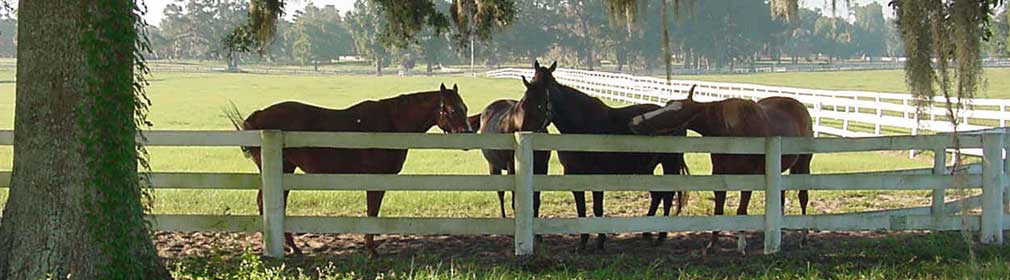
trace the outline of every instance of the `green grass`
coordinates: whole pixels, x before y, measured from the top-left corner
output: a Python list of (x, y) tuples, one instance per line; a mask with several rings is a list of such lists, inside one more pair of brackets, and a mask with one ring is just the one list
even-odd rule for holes
[[(963, 250), (942, 248), (938, 244), (923, 251), (944, 256), (943, 261), (907, 266), (899, 262), (918, 258), (908, 251), (892, 253), (874, 247), (888, 248), (888, 242), (933, 242), (948, 237), (932, 236), (911, 238), (906, 241), (871, 240), (841, 251), (827, 251), (831, 256), (819, 256), (823, 251), (813, 251), (787, 257), (752, 257), (696, 266), (697, 258), (682, 259), (662, 257), (656, 262), (632, 256), (576, 256), (566, 253), (552, 254), (549, 268), (531, 269), (519, 264), (489, 264), (478, 257), (464, 255), (451, 258), (420, 254), (415, 267), (403, 262), (370, 262), (354, 257), (335, 262), (330, 271), (337, 279), (381, 276), (387, 278), (674, 278), (736, 278), (740, 276), (789, 279), (838, 278), (921, 278), (925, 275), (955, 276), (973, 269), (964, 263)], [(148, 90), (153, 103), (150, 119), (158, 130), (227, 130), (233, 128), (221, 112), (232, 101), (245, 113), (285, 100), (298, 100), (329, 107), (342, 108), (366, 99), (389, 97), (401, 93), (436, 89), (440, 83), (457, 83), (472, 115), (497, 98), (519, 98), (523, 86), (515, 80), (446, 76), (435, 77), (303, 76), (207, 73), (156, 73)], [(491, 192), (390, 192), (383, 203), (383, 216), (497, 217), (497, 200)], [(254, 191), (159, 190), (155, 194), (155, 214), (256, 214)], [(255, 172), (255, 166), (235, 148), (175, 148), (151, 147), (151, 161), (154, 171)], [(929, 201), (928, 191), (880, 192), (873, 191), (827, 192), (812, 192), (812, 213), (835, 213), (926, 205)], [(929, 167), (933, 162), (928, 154), (910, 160), (905, 152), (867, 152), (817, 155), (813, 164), (814, 173), (833, 173)], [(407, 174), (486, 174), (486, 164), (478, 151), (411, 151), (404, 169)], [(292, 194), (288, 213), (292, 215), (364, 216), (364, 192), (296, 192)], [(846, 83), (863, 84), (868, 90), (891, 91), (891, 86), (902, 87), (900, 74), (888, 83), (880, 73), (843, 72), (832, 74), (818, 73), (761, 79), (762, 75), (702, 76), (685, 77), (692, 79), (733, 79), (737, 81), (769, 83), (821, 79), (816, 85), (840, 88)], [(226, 254), (217, 258), (173, 259), (179, 278), (210, 277), (202, 269), (224, 272), (232, 278), (256, 277), (238, 274), (249, 268), (233, 255)], [(638, 216), (645, 212), (649, 195), (643, 192), (609, 192), (606, 197), (608, 216)], [(545, 194), (542, 214), (553, 217), (573, 217), (574, 211), (570, 192), (550, 192)], [(0, 83), (0, 129), (11, 129), (13, 125), (14, 83)], [(1007, 249), (980, 259), (981, 270), (1006, 275)], [(694, 193), (687, 215), (707, 215), (712, 212), (711, 192)], [(315, 275), (315, 268), (329, 261), (322, 259), (302, 259), (303, 263), (289, 263), (280, 273), (290, 276), (299, 273), (293, 268), (304, 268), (304, 275)], [(708, 155), (690, 153), (687, 160), (694, 174), (710, 174)], [(11, 170), (11, 147), (0, 147), (0, 170)], [(757, 192), (751, 204), (752, 214), (761, 213), (763, 196)], [(253, 263), (252, 271), (263, 273), (277, 263)], [(867, 256), (856, 268), (846, 263), (846, 257)], [(13, 72), (0, 72), (0, 81), (14, 81)], [(560, 174), (561, 168), (555, 157), (551, 169), (552, 174)], [(791, 201), (786, 210), (792, 214), (798, 213), (798, 207)], [(735, 193), (730, 195), (729, 210), (736, 207)], [(0, 206), (6, 199), (6, 191), (0, 191)], [(883, 253), (895, 259), (868, 257)]]

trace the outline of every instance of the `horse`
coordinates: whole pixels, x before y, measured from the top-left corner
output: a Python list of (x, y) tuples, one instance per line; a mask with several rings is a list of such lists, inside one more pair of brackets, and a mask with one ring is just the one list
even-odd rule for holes
[[(541, 67), (538, 62), (534, 64), (535, 72), (532, 84), (547, 86), (552, 113), (552, 122), (562, 134), (594, 134), (627, 135), (634, 134), (628, 125), (633, 117), (658, 109), (660, 106), (652, 104), (641, 104), (615, 108), (606, 105), (599, 99), (588, 95), (578, 90), (558, 83), (552, 74), (556, 68), (556, 61), (550, 67)], [(571, 174), (653, 174), (657, 165), (662, 164), (664, 174), (687, 174), (687, 167), (682, 153), (640, 153), (618, 152), (586, 152), (558, 151), (558, 156), (566, 175)], [(661, 200), (664, 205), (664, 214), (668, 216), (675, 192), (651, 192), (650, 210), (646, 215), (653, 216)], [(593, 191), (593, 211), (595, 216), (602, 217), (604, 213), (603, 191)], [(585, 193), (580, 191), (573, 192), (578, 217), (586, 217)], [(677, 192), (677, 213), (679, 214), (686, 201), (684, 193)], [(581, 234), (578, 250), (585, 250), (589, 238), (589, 234)], [(599, 233), (596, 248), (603, 251), (607, 235)], [(667, 133), (672, 136), (686, 136), (686, 129)], [(666, 238), (666, 233), (660, 233), (658, 243)]]
[[(686, 129), (695, 131), (703, 136), (767, 137), (772, 136), (795, 137), (813, 137), (812, 121), (806, 106), (794, 99), (786, 97), (767, 97), (756, 102), (749, 100), (733, 98), (712, 102), (698, 102), (693, 99), (695, 86), (691, 86), (686, 99), (669, 101), (665, 107), (635, 117), (630, 124), (635, 133), (646, 134), (661, 133)], [(764, 155), (755, 155), (711, 154), (712, 174), (764, 174)], [(782, 171), (790, 170), (790, 174), (809, 174), (812, 154), (782, 155)], [(723, 215), (726, 196), (726, 191), (715, 191), (715, 215)], [(742, 191), (737, 215), (746, 215), (752, 191)], [(799, 190), (798, 195), (802, 214), (806, 216), (809, 197), (807, 190)], [(718, 232), (713, 232), (712, 239), (708, 247), (714, 246), (718, 241)], [(745, 243), (742, 238), (738, 250), (743, 253)]]
[[(442, 84), (439, 90), (406, 94), (375, 101), (364, 101), (344, 109), (335, 110), (293, 101), (282, 102), (254, 112), (242, 120), (237, 109), (228, 115), (237, 130), (321, 131), (338, 132), (406, 132), (423, 133), (436, 125), (446, 133), (468, 133), (472, 131), (467, 120), (467, 108), (455, 84), (450, 91)], [(306, 173), (342, 174), (347, 173), (382, 174), (397, 174), (402, 170), (408, 150), (404, 149), (349, 149), (327, 148), (284, 148), (283, 153), (283, 173), (293, 173), (297, 167)], [(377, 217), (385, 191), (367, 191), (367, 217)], [(243, 147), (243, 151), (261, 169), (260, 149), (256, 147)], [(371, 258), (378, 256), (373, 234), (365, 234), (365, 244)], [(286, 244), (297, 254), (301, 253), (290, 233), (285, 233)], [(257, 194), (257, 204), (262, 215), (262, 190)], [(284, 200), (287, 201), (289, 191), (284, 191)]]
[[(472, 127), (482, 134), (507, 133), (513, 133), (523, 131), (546, 133), (551, 117), (550, 106), (546, 88), (542, 85), (530, 84), (523, 75), (522, 80), (526, 90), (520, 100), (500, 99), (491, 103), (478, 115), (471, 116), (469, 120)], [(504, 171), (511, 175), (515, 175), (514, 155), (512, 150), (485, 150), (481, 151), (489, 166), (489, 174), (494, 175), (500, 175)], [(550, 151), (534, 151), (534, 157), (533, 168), (534, 174), (547, 174), (550, 157)], [(506, 218), (504, 191), (497, 192), (500, 206), (500, 213), (502, 218)], [(539, 216), (540, 192), (534, 192), (534, 218)]]

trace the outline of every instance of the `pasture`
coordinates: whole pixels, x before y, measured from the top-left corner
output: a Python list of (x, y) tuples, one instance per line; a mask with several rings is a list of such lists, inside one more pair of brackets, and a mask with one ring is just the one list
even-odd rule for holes
[[(576, 241), (569, 237), (547, 237), (550, 250), (527, 262), (512, 261), (509, 237), (388, 237), (385, 245), (392, 255), (388, 259), (368, 261), (360, 250), (360, 237), (307, 235), (299, 238), (316, 249), (306, 257), (286, 261), (284, 268), (272, 276), (270, 270), (278, 270), (276, 263), (260, 261), (244, 250), (258, 248), (258, 238), (249, 234), (158, 234), (162, 254), (170, 257), (179, 277), (267, 278), (282, 275), (331, 276), (336, 279), (368, 277), (401, 278), (695, 278), (782, 278), (787, 279), (842, 278), (937, 278), (977, 276), (981, 270), (998, 279), (1010, 275), (1006, 261), (1010, 254), (1007, 248), (982, 248), (972, 259), (958, 234), (823, 234), (803, 248), (797, 248), (795, 238), (787, 238), (783, 255), (739, 257), (724, 251), (714, 258), (697, 255), (703, 239), (692, 234), (675, 236), (659, 249), (633, 235), (618, 236), (610, 253), (584, 256), (567, 252)], [(158, 130), (219, 130), (234, 129), (221, 112), (231, 101), (245, 114), (282, 100), (298, 100), (339, 109), (362, 100), (386, 97), (400, 93), (436, 89), (439, 83), (457, 83), (472, 115), (478, 113), (485, 105), (498, 98), (519, 98), (523, 85), (515, 80), (444, 76), (435, 77), (305, 76), (204, 73), (155, 73), (148, 91), (153, 103), (150, 119)], [(390, 192), (386, 197), (381, 216), (446, 217), (497, 217), (497, 200), (492, 192)], [(153, 212), (160, 214), (256, 214), (255, 191), (156, 191)], [(235, 148), (151, 148), (152, 169), (158, 171), (256, 172), (255, 166)], [(819, 214), (927, 205), (930, 199), (927, 191), (882, 192), (864, 191), (856, 192), (812, 192), (812, 213)], [(930, 167), (933, 161), (928, 153), (912, 160), (900, 152), (825, 154), (814, 157), (813, 173), (830, 173)], [(412, 151), (404, 169), (407, 174), (486, 174), (486, 164), (478, 151)], [(288, 215), (364, 216), (364, 192), (293, 192), (289, 204)], [(863, 90), (903, 91), (901, 71), (865, 72), (768, 74), (767, 84), (782, 81), (810, 81), (827, 87), (860, 81)], [(638, 192), (608, 192), (606, 212), (611, 216), (636, 216), (644, 214), (649, 195)], [(544, 193), (543, 216), (574, 217), (574, 206), (569, 192)], [(0, 129), (12, 129), (14, 95), (13, 82), (0, 83)], [(711, 193), (693, 193), (686, 215), (707, 215), (711, 213)], [(992, 72), (1010, 73), (1005, 68), (990, 71), (989, 98), (1010, 93), (1010, 84)], [(687, 161), (694, 174), (709, 174), (708, 155), (690, 154)], [(752, 82), (762, 75), (684, 76), (688, 79)], [(10, 170), (11, 148), (0, 148), (0, 170)], [(755, 192), (751, 214), (761, 214), (763, 196)], [(788, 193), (787, 213), (798, 213), (793, 193)], [(551, 174), (559, 174), (561, 170), (555, 156), (551, 165)], [(0, 72), (0, 80), (13, 81), (13, 72)], [(735, 194), (731, 193), (728, 206), (735, 210)], [(0, 201), (5, 201), (6, 192), (1, 192)]]

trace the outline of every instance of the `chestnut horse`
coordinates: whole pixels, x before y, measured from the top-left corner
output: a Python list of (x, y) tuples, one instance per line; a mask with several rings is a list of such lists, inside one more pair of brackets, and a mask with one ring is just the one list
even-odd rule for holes
[[(523, 75), (522, 80), (526, 88), (524, 95), (519, 101), (506, 99), (497, 100), (488, 105), (480, 115), (475, 115), (470, 117), (471, 126), (483, 134), (492, 133), (512, 133), (523, 131), (546, 133), (551, 114), (549, 100), (546, 88), (542, 85), (530, 84)], [(512, 150), (482, 150), (483, 155), (489, 166), (489, 174), (494, 175), (500, 175), (504, 171), (511, 175), (515, 174), (514, 155)], [(534, 174), (547, 174), (550, 157), (550, 151), (535, 151), (533, 164)], [(504, 196), (504, 191), (498, 191), (501, 217), (506, 218)], [(534, 192), (534, 217), (538, 217), (540, 201), (540, 192)], [(536, 63), (535, 67), (540, 64)]]
[[(556, 66), (556, 62), (549, 67), (536, 67), (533, 84), (547, 86), (552, 112), (552, 122), (562, 134), (599, 134), (624, 135), (633, 134), (629, 126), (631, 118), (661, 107), (653, 104), (641, 104), (618, 108), (609, 107), (599, 99), (557, 82), (553, 75)], [(607, 152), (585, 152), (557, 151), (565, 174), (653, 174), (657, 165), (662, 164), (664, 174), (682, 174), (688, 171), (682, 154)], [(674, 196), (674, 192), (650, 192), (652, 199), (648, 215), (654, 215), (660, 201), (664, 202), (664, 214), (668, 215)], [(595, 216), (602, 217), (604, 209), (603, 191), (593, 191), (593, 211)], [(585, 193), (581, 191), (573, 192), (578, 216), (586, 217)], [(581, 234), (580, 239), (579, 250), (584, 250), (589, 238), (589, 234)], [(606, 238), (606, 234), (598, 234), (597, 249), (603, 250)], [(678, 214), (686, 201), (681, 192), (678, 198)], [(682, 129), (666, 135), (685, 136), (687, 131)], [(667, 233), (660, 233), (658, 241), (665, 239)]]
[[(744, 137), (765, 137), (772, 136), (795, 137), (813, 137), (812, 121), (807, 108), (797, 100), (786, 97), (770, 97), (762, 99), (757, 102), (735, 98), (712, 102), (695, 102), (693, 96), (695, 87), (691, 86), (687, 99), (669, 101), (665, 107), (634, 118), (631, 124), (633, 130), (638, 133), (650, 134), (687, 129), (695, 131), (703, 136)], [(712, 174), (764, 174), (764, 155), (755, 155), (711, 154)], [(791, 174), (809, 174), (812, 154), (784, 155), (782, 159), (782, 171), (789, 170)], [(715, 191), (715, 215), (723, 215), (726, 191)], [(752, 191), (742, 191), (737, 215), (746, 215)], [(806, 215), (809, 198), (807, 190), (799, 190), (798, 195), (802, 214)], [(718, 233), (714, 231), (709, 248), (718, 241)]]
[[(438, 91), (420, 92), (374, 101), (365, 101), (344, 109), (336, 110), (291, 101), (278, 103), (254, 112), (242, 121), (237, 111), (229, 115), (238, 130), (326, 131), (335, 132), (406, 132), (423, 133), (436, 125), (447, 133), (467, 133), (472, 131), (467, 120), (467, 108), (458, 92), (456, 85), (449, 91), (443, 83)], [(327, 148), (284, 148), (283, 153), (283, 173), (293, 173), (297, 167), (306, 173), (331, 173), (398, 174), (405, 163), (408, 149), (349, 149)], [(377, 217), (381, 205), (384, 191), (367, 191), (367, 217)], [(256, 147), (242, 147), (249, 157), (261, 168), (260, 149)], [(365, 234), (365, 243), (371, 257), (377, 256), (374, 234)], [(285, 233), (286, 244), (296, 253), (300, 252), (290, 233)], [(262, 192), (257, 195), (257, 203), (262, 214)], [(289, 191), (284, 191), (284, 199), (286, 202)]]

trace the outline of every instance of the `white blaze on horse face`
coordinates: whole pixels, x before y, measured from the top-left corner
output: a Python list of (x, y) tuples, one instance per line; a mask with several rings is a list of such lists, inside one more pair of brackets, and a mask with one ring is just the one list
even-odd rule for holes
[(672, 102), (662, 108), (646, 113), (642, 115), (642, 121), (651, 119), (664, 113), (674, 111), (678, 111), (683, 108), (683, 104), (680, 102)]

